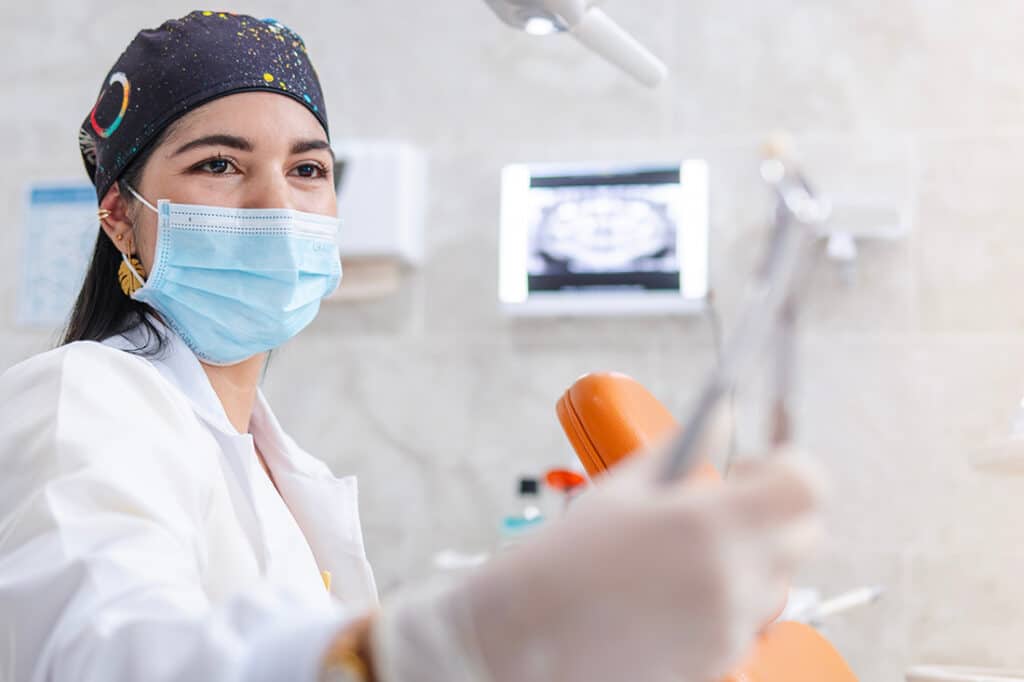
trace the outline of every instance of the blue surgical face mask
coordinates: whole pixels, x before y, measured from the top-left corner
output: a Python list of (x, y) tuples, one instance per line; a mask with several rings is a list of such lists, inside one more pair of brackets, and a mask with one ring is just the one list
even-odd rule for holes
[(158, 215), (158, 233), (153, 267), (143, 285), (131, 297), (152, 307), (202, 361), (217, 365), (230, 365), (277, 347), (297, 334), (317, 316), (321, 300), (338, 288), (342, 275), (336, 239), (340, 221), (333, 217), (285, 209), (246, 209), (183, 204), (160, 200), (156, 208), (129, 186), (135, 196)]

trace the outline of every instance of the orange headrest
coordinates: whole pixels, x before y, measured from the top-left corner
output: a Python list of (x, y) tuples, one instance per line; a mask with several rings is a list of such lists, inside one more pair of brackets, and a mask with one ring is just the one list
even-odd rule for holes
[(778, 622), (767, 627), (760, 635), (754, 649), (740, 669), (728, 677), (722, 682), (857, 682), (856, 676), (842, 657), (816, 630), (804, 624), (793, 622)]
[[(664, 441), (680, 428), (678, 423), (667, 409), (641, 384), (628, 376), (618, 373), (591, 373), (580, 378), (565, 392), (556, 405), (558, 417), (566, 434), (588, 474), (593, 478), (613, 467), (624, 458), (647, 450)], [(708, 462), (704, 460), (690, 476), (696, 479), (720, 480), (719, 472)]]

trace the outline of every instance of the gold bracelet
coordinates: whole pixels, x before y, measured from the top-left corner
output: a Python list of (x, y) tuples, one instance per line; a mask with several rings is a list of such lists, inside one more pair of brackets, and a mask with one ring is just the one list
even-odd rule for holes
[(331, 643), (323, 659), (320, 678), (321, 682), (376, 682), (370, 644), (370, 630), (374, 614), (369, 614), (346, 627)]

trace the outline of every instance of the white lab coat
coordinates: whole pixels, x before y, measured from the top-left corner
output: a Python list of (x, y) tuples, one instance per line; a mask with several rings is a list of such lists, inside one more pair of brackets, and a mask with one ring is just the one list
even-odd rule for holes
[[(313, 680), (327, 641), (349, 620), (376, 603), (376, 589), (363, 547), (354, 477), (335, 478), (324, 464), (299, 448), (283, 431), (260, 393), (248, 435), (235, 432), (194, 354), (170, 331), (168, 349), (159, 359), (146, 359), (122, 350), (145, 339), (117, 337), (104, 343), (77, 342), (31, 358), (0, 375), (0, 682), (165, 682)], [(253, 443), (257, 441), (281, 494), (277, 493), (258, 462)], [(320, 571), (332, 573), (330, 597)]]

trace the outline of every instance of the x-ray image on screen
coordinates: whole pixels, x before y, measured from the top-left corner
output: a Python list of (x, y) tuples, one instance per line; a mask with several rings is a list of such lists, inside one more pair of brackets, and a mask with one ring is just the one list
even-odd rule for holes
[[(618, 180), (619, 184), (578, 185), (554, 178), (537, 178), (529, 193), (530, 211), (530, 253), (527, 265), (529, 291), (551, 291), (569, 288), (597, 288), (679, 289), (676, 218), (679, 195), (677, 171), (673, 184), (647, 184), (651, 178), (622, 176), (605, 180)], [(627, 179), (646, 184), (629, 184)]]
[(701, 160), (659, 164), (513, 164), (503, 168), (499, 292), (504, 309), (517, 314), (597, 314), (670, 311), (699, 309), (707, 293), (707, 167)]

